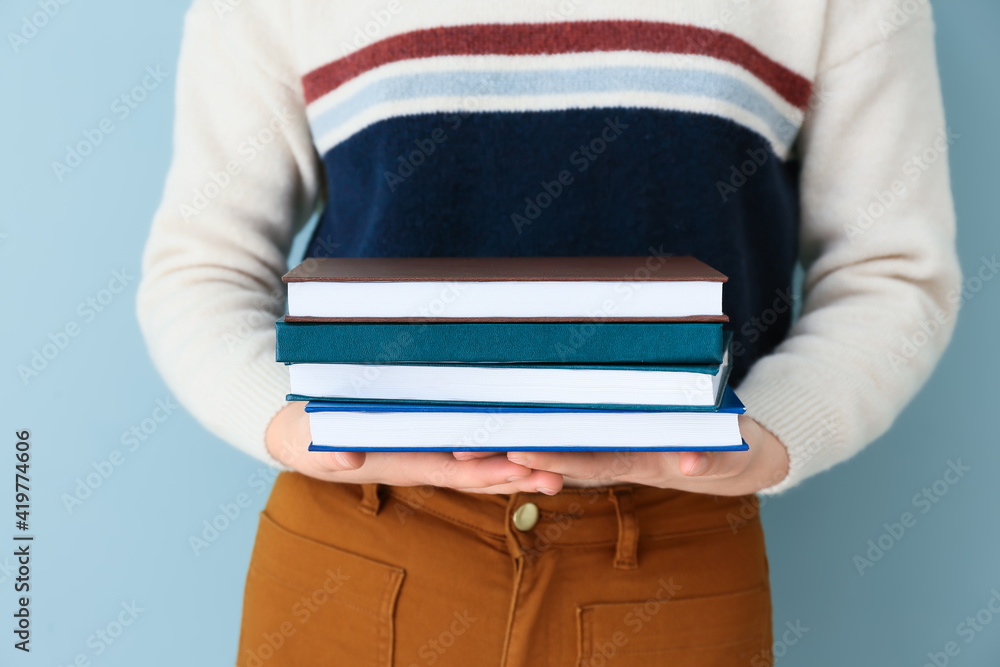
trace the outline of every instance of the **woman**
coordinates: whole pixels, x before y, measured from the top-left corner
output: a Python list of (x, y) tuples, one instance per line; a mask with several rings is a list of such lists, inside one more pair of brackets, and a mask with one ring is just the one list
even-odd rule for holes
[[(503, 3), (310, 0), (226, 3), (197, 0), (187, 17), (178, 81), (174, 161), (145, 255), (139, 314), (153, 357), (180, 401), (213, 432), (257, 458), (284, 469), (263, 512), (247, 582), (238, 664), (507, 665), (767, 665), (773, 662), (767, 561), (754, 493), (778, 493), (851, 456), (883, 432), (930, 373), (954, 327), (959, 275), (932, 21), (927, 3), (866, 2), (573, 0)], [(308, 453), (309, 427), (301, 403), (285, 404), (288, 371), (273, 361), (273, 320), (284, 311), (283, 275), (293, 237), (317, 208), (323, 209), (306, 256), (694, 255), (729, 276), (724, 302), (736, 335), (732, 381), (749, 411), (740, 424), (750, 452), (659, 454), (512, 453), (500, 455)], [(792, 325), (794, 269), (799, 259), (806, 270), (800, 318)], [(913, 336), (932, 320), (937, 328), (914, 346)]]

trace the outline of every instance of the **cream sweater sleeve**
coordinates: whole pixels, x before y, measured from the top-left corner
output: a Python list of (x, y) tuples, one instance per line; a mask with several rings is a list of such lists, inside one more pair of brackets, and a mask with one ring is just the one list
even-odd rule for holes
[(893, 16), (889, 1), (831, 0), (826, 41), (817, 78), (814, 109), (808, 114), (801, 134), (801, 257), (805, 272), (803, 312), (786, 339), (772, 354), (758, 361), (737, 391), (751, 416), (779, 437), (790, 453), (790, 475), (764, 492), (777, 493), (849, 457), (883, 433), (927, 379), (952, 334), (957, 314), (960, 273), (954, 247), (955, 225), (947, 162), (947, 146), (954, 138), (945, 127), (933, 42), (933, 24), (927, 2), (916, 15)]
[(260, 460), (277, 466), (264, 447), (265, 427), (283, 404), (288, 387), (288, 371), (274, 361), (274, 321), (284, 312), (285, 294), (281, 280), (293, 236), (315, 208), (321, 170), (310, 137), (300, 87), (289, 53), (291, 38), (286, 2), (247, 2), (220, 16), (209, 0), (197, 0), (186, 16), (177, 80), (173, 162), (143, 258), (143, 274), (137, 297), (138, 318), (153, 359), (172, 391), (191, 413), (213, 433)]

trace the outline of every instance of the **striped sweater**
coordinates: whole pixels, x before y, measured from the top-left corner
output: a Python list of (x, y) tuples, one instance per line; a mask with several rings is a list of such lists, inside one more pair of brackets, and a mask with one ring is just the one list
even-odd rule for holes
[[(197, 0), (188, 14), (178, 74), (174, 161), (146, 251), (139, 301), (140, 321), (157, 365), (182, 402), (213, 432), (268, 463), (262, 435), (288, 389), (287, 371), (273, 361), (273, 319), (284, 311), (281, 278), (293, 235), (319, 206), (321, 214), (306, 254), (313, 256), (695, 255), (729, 276), (724, 305), (736, 333), (734, 380), (751, 416), (777, 435), (789, 450), (791, 473), (765, 492), (778, 492), (852, 455), (883, 432), (931, 372), (954, 327), (959, 279), (946, 154), (952, 138), (944, 124), (933, 46), (933, 26), (927, 1), (898, 5), (887, 0), (666, 0), (358, 1)], [(806, 269), (800, 317), (793, 323), (793, 277), (798, 261)], [(917, 346), (911, 339), (931, 320), (937, 327)]]

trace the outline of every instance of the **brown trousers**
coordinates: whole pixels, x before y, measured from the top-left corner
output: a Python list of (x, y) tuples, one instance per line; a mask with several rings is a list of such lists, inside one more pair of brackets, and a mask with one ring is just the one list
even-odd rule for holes
[(542, 494), (476, 495), (430, 487), (395, 487), (325, 483), (294, 473), (280, 474), (261, 519), (246, 584), (238, 659), (239, 667), (339, 665), (355, 667), (495, 666), (512, 667), (625, 667), (641, 665), (764, 667), (771, 664), (771, 605), (765, 545), (754, 496), (726, 498), (636, 486), (568, 489), (551, 498)]

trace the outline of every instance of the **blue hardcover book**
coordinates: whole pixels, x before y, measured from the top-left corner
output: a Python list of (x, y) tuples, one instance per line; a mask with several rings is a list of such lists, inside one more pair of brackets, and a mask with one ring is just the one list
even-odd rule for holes
[(310, 451), (516, 451), (539, 450), (558, 451), (621, 450), (644, 451), (743, 450), (748, 448), (740, 435), (738, 418), (745, 408), (734, 392), (727, 386), (719, 408), (713, 411), (622, 410), (575, 408), (324, 401), (307, 403), (313, 441)]

